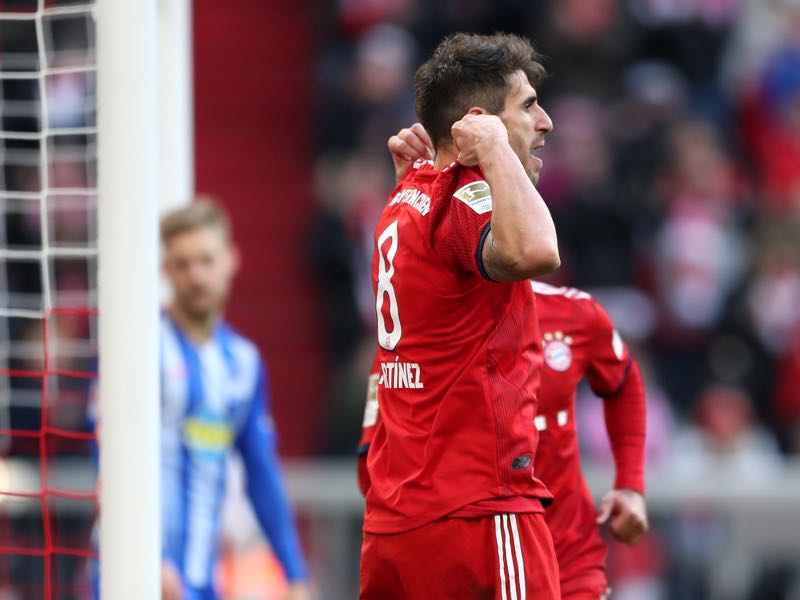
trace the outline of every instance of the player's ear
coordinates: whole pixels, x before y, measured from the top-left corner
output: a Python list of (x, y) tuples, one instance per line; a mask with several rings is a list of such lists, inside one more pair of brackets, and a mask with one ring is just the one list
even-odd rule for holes
[(490, 113), (485, 109), (481, 107), (477, 106), (473, 106), (468, 110), (466, 114), (475, 115), (475, 116), (480, 115), (486, 115)]

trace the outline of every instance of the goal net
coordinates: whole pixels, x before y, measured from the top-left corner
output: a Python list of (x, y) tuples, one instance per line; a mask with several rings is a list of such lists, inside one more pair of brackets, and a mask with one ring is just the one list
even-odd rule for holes
[(0, 295), (0, 598), (11, 600), (89, 598), (89, 562), (97, 545), (91, 533), (98, 502), (91, 456), (94, 435), (87, 420), (87, 407), (96, 372), (97, 332), (97, 136), (95, 89), (96, 73), (93, 2), (70, 0), (1, 0), (0, 5)]

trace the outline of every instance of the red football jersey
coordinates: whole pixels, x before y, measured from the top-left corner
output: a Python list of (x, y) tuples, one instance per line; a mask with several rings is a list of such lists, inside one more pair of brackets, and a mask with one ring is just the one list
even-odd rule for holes
[[(602, 397), (613, 397), (628, 380), (632, 359), (604, 309), (587, 293), (571, 288), (556, 288), (542, 283), (533, 283), (544, 353), (541, 377), (540, 403), (534, 423), (541, 436), (535, 461), (537, 477), (541, 477), (555, 497), (555, 502), (545, 511), (545, 518), (551, 530), (559, 565), (562, 594), (574, 593), (595, 586), (598, 591), (606, 588), (605, 569), (606, 548), (596, 523), (597, 510), (582, 474), (575, 418), (575, 398), (578, 384), (585, 376), (596, 394)], [(371, 376), (361, 440), (359, 446), (359, 485), (365, 495), (370, 485), (365, 459), (378, 421), (377, 362)], [(630, 487), (642, 493), (644, 484), (640, 472), (641, 450), (633, 452), (633, 467), (618, 475), (617, 487)], [(642, 389), (627, 391), (638, 402), (643, 402)]]
[(535, 414), (542, 356), (534, 296), (529, 282), (497, 283), (488, 279), (481, 261), (482, 243), (490, 229), (492, 199), (490, 190), (479, 167), (467, 168), (456, 163), (438, 172), (430, 162), (419, 161), (410, 167), (393, 192), (376, 226), (373, 262), (373, 284), (376, 296), (381, 417), (377, 423), (367, 461), (371, 483), (366, 497), (365, 532), (392, 533), (413, 529), (447, 515), (461, 516), (542, 510), (541, 500), (551, 499), (547, 489), (534, 475), (533, 460), (539, 436), (531, 423)]
[(593, 578), (601, 589), (605, 588), (605, 569), (606, 547), (596, 523), (597, 509), (582, 474), (575, 418), (575, 401), (578, 384), (586, 376), (593, 391), (600, 397), (613, 396), (625, 382), (631, 363), (627, 348), (614, 328), (605, 310), (587, 293), (571, 288), (557, 288), (534, 281), (545, 364), (542, 365), (540, 403), (535, 423), (540, 435), (540, 446), (536, 457), (537, 473), (547, 484), (556, 499), (546, 512), (545, 519), (550, 527), (558, 559), (563, 595), (585, 588), (587, 578)]

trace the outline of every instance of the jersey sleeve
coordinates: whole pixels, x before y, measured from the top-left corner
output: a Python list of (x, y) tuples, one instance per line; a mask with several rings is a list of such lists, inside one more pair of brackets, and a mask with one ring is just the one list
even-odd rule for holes
[(645, 486), (646, 412), (646, 396), (638, 364), (632, 360), (630, 369), (619, 392), (615, 396), (604, 399), (604, 418), (615, 465), (616, 475), (614, 484), (616, 489), (631, 489), (643, 494)]
[(592, 301), (594, 312), (591, 329), (593, 333), (590, 354), (590, 361), (587, 367), (587, 378), (594, 393), (603, 398), (614, 396), (622, 387), (630, 369), (631, 360), (626, 346), (613, 325), (609, 316), (605, 310), (599, 303)]
[(492, 204), (491, 190), (479, 170), (456, 166), (451, 177), (442, 176), (436, 192), (447, 198), (440, 217), (435, 224), (432, 239), (434, 249), (443, 261), (456, 270), (478, 275), (486, 279), (490, 279), (483, 265), (482, 254), (483, 245), (490, 231)]
[(358, 457), (357, 466), (358, 485), (362, 494), (365, 498), (371, 483), (367, 465), (367, 457), (379, 416), (379, 406), (378, 397), (380, 364), (377, 355), (367, 382), (367, 394), (364, 415), (362, 425), (362, 433), (357, 452)]
[(247, 482), (247, 492), (258, 520), (289, 580), (298, 581), (308, 579), (307, 567), (301, 548), (292, 510), (289, 501), (276, 451), (276, 435), (268, 410), (266, 371), (262, 364), (259, 372), (258, 383), (250, 405), (246, 420), (235, 442), (244, 462)]
[(592, 390), (604, 400), (604, 418), (615, 464), (616, 476), (614, 485), (616, 489), (631, 489), (644, 494), (645, 479), (644, 474), (646, 429), (646, 401), (644, 388), (638, 366), (630, 356), (627, 348), (612, 323), (608, 314), (600, 304), (593, 302), (594, 312), (594, 331), (587, 375)]
[(362, 425), (362, 432), (357, 451), (358, 455), (366, 454), (373, 437), (375, 427), (378, 419), (379, 408), (378, 391), (379, 393), (380, 364), (376, 355), (370, 374), (367, 379), (366, 397)]

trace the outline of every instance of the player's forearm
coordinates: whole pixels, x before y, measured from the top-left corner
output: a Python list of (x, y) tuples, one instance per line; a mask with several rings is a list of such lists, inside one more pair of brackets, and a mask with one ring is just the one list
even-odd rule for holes
[(262, 395), (256, 395), (248, 422), (237, 440), (237, 447), (243, 459), (247, 478), (247, 491), (259, 522), (276, 556), (283, 567), (288, 579), (292, 581), (306, 580), (308, 575), (307, 568), (300, 544), (290, 503), (283, 478), (282, 470), (276, 453), (274, 433), (270, 433), (263, 425), (264, 419)]
[(615, 489), (631, 489), (644, 494), (645, 479), (644, 475), (646, 428), (646, 405), (645, 392), (638, 364), (633, 360), (630, 369), (623, 385), (617, 394), (604, 400), (605, 421), (616, 468)]
[(289, 581), (303, 581), (308, 579), (308, 572), (295, 525), (295, 521), (277, 461), (269, 459), (246, 464), (248, 475), (248, 492), (259, 522), (276, 556), (283, 567)]
[(494, 266), (490, 273), (505, 281), (525, 279), (545, 274), (558, 268), (560, 261), (555, 227), (549, 210), (516, 156), (508, 144), (497, 144), (480, 155), (480, 163), (492, 193), (491, 241), (484, 249), (484, 262)]

